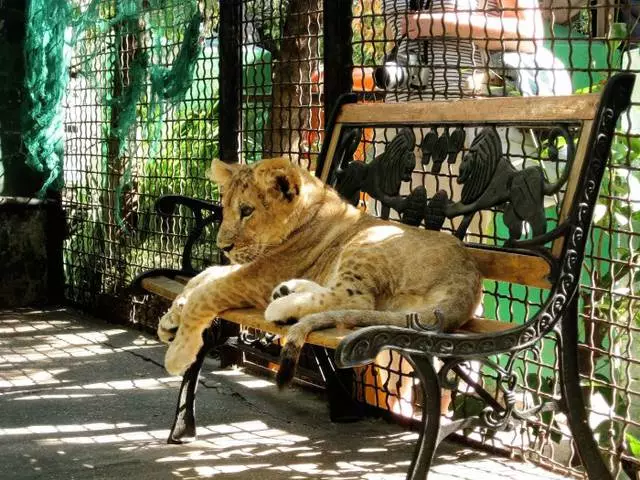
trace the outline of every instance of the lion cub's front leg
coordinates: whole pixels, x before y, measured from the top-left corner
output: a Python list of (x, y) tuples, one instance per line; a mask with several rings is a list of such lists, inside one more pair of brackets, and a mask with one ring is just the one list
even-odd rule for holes
[(211, 266), (192, 278), (185, 286), (183, 290), (174, 300), (170, 308), (161, 318), (158, 325), (157, 332), (159, 339), (163, 342), (169, 344), (174, 338), (180, 323), (180, 317), (184, 306), (193, 290), (204, 282), (210, 282), (222, 278), (231, 273), (239, 269), (241, 265), (230, 265), (226, 266)]
[(171, 375), (181, 375), (194, 361), (203, 344), (202, 334), (210, 325), (217, 312), (209, 306), (204, 298), (206, 287), (211, 286), (215, 289), (215, 286), (205, 282), (195, 289), (184, 303), (179, 315), (179, 325), (175, 331), (175, 336), (171, 342), (165, 356), (165, 368)]
[(165, 329), (171, 323), (175, 335), (169, 346), (165, 358), (165, 368), (170, 374), (177, 375), (181, 374), (192, 364), (203, 344), (202, 333), (219, 313), (225, 310), (264, 304), (264, 299), (268, 297), (269, 287), (256, 280), (254, 275), (243, 273), (247, 268), (235, 266), (221, 276), (219, 271), (212, 272), (208, 277), (205, 275), (192, 285), (185, 289), (186, 293), (181, 300), (177, 299), (172, 306), (172, 314), (164, 316), (162, 322)]

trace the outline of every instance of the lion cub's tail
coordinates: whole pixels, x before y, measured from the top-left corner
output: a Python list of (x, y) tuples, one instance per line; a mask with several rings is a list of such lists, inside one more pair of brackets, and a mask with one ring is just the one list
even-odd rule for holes
[[(280, 367), (276, 376), (276, 383), (280, 389), (291, 383), (295, 373), (300, 353), (308, 335), (314, 331), (337, 327), (348, 327), (383, 325), (391, 325), (415, 328), (416, 313), (367, 310), (341, 310), (339, 311), (330, 311), (317, 313), (305, 316), (300, 321), (289, 328), (284, 345), (281, 351)], [(437, 325), (442, 320), (436, 307), (433, 315), (419, 315), (422, 326)]]

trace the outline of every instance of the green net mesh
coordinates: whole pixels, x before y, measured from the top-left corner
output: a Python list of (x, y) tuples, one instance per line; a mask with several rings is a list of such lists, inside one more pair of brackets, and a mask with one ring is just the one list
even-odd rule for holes
[[(170, 22), (160, 12), (167, 8), (167, 0), (96, 0), (75, 2), (67, 0), (31, 0), (27, 14), (25, 49), (25, 99), (22, 112), (22, 130), (28, 165), (44, 174), (45, 180), (38, 195), (45, 196), (48, 190), (59, 191), (63, 185), (63, 157), (64, 133), (62, 103), (69, 78), (70, 54), (79, 38), (89, 47), (80, 60), (82, 64), (91, 65), (98, 56), (109, 58), (113, 89), (101, 89), (110, 120), (105, 134), (112, 154), (122, 157), (124, 174), (120, 178), (116, 194), (116, 217), (121, 224), (119, 204), (123, 191), (131, 180), (131, 166), (124, 154), (134, 134), (133, 130), (139, 115), (145, 116), (144, 128), (152, 142), (152, 151), (160, 137), (163, 115), (168, 108), (183, 99), (192, 84), (193, 74), (201, 49), (199, 40), (201, 17), (196, 0), (182, 1), (173, 7)], [(170, 66), (153, 63), (167, 39), (182, 38), (179, 50)], [(129, 58), (124, 52), (137, 44), (144, 44), (150, 48), (135, 48), (135, 54)], [(105, 42), (97, 40), (111, 36), (105, 53)], [(87, 78), (89, 82), (97, 85), (96, 79)], [(79, 71), (84, 65), (74, 65)]]

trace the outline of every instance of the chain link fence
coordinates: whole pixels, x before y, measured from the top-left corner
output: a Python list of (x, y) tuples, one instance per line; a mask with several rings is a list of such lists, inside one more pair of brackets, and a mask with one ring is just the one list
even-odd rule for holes
[[(365, 102), (395, 102), (476, 96), (584, 93), (599, 90), (606, 79), (618, 70), (640, 70), (640, 51), (636, 48), (638, 7), (632, 3), (543, 0), (538, 7), (536, 0), (358, 0), (337, 2), (314, 0), (177, 0), (142, 2), (139, 19), (114, 25), (106, 36), (87, 29), (72, 54), (70, 83), (65, 102), (65, 185), (62, 196), (70, 230), (65, 245), (66, 296), (72, 302), (109, 318), (137, 322), (154, 329), (162, 305), (128, 295), (127, 286), (137, 273), (152, 268), (177, 268), (191, 221), (186, 212), (171, 221), (159, 220), (152, 205), (161, 194), (174, 193), (216, 200), (217, 191), (204, 174), (212, 158), (251, 163), (275, 155), (284, 155), (312, 170), (323, 139), (324, 118), (340, 94), (355, 90)], [(640, 116), (635, 107), (623, 120), (616, 137), (591, 236), (590, 254), (584, 266), (581, 295), (581, 360), (585, 397), (589, 399), (592, 424), (602, 449), (618, 476), (635, 478), (640, 467), (640, 346), (636, 340), (640, 320)], [(469, 438), (516, 453), (569, 475), (580, 475), (579, 459), (561, 416), (543, 412), (524, 428), (490, 437), (486, 432), (469, 433)], [(148, 94), (151, 78), (136, 75), (136, 59), (144, 52), (152, 65), (170, 67), (176, 60), (194, 7), (200, 12), (200, 55), (194, 69), (194, 81), (183, 98), (164, 111), (159, 122), (146, 121), (155, 109)], [(355, 395), (360, 401), (404, 419), (419, 418), (421, 399), (417, 398), (409, 364), (386, 353), (373, 368), (358, 370), (354, 377)], [(485, 316), (503, 321), (522, 322), (534, 314), (545, 294), (530, 288), (485, 282)], [(558, 389), (555, 341), (550, 338), (539, 352), (521, 358), (521, 404), (534, 399), (550, 399)], [(470, 365), (451, 399), (447, 415), (454, 418), (478, 410), (480, 403), (463, 385), (476, 381), (490, 388), (497, 372)], [(126, 144), (118, 144), (118, 131), (123, 113), (112, 99), (122, 97), (134, 83), (142, 89)], [(370, 129), (353, 158), (368, 162), (381, 153), (392, 136)], [(498, 241), (507, 237), (504, 225), (492, 218), (471, 231), (477, 241)], [(221, 261), (214, 245), (215, 231), (204, 234), (197, 253), (201, 266)], [(505, 136), (504, 146), (513, 158), (529, 147), (535, 136)], [(100, 3), (101, 16), (114, 18), (124, 2), (105, 0)], [(424, 183), (430, 164), (418, 161), (409, 188)], [(442, 168), (441, 183), (453, 186), (456, 172)], [(375, 215), (378, 207), (363, 197), (363, 204)], [(430, 132), (418, 132), (419, 145)]]

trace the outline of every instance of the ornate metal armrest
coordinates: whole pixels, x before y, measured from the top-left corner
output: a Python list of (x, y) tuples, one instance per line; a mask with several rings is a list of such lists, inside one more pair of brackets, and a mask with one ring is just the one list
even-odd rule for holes
[(155, 203), (156, 212), (163, 218), (168, 218), (174, 214), (177, 206), (181, 205), (189, 208), (195, 221), (195, 226), (188, 236), (183, 250), (182, 261), (182, 271), (188, 274), (195, 274), (199, 272), (192, 266), (192, 251), (193, 247), (205, 228), (209, 225), (222, 222), (222, 207), (220, 204), (191, 197), (187, 197), (179, 195), (163, 195)]
[(443, 333), (439, 331), (417, 330), (411, 328), (392, 326), (376, 326), (361, 328), (347, 335), (341, 342), (336, 350), (336, 363), (339, 368), (345, 368), (361, 366), (373, 362), (380, 351), (389, 348), (414, 355), (435, 356), (442, 358), (466, 358), (471, 359), (521, 349), (533, 343), (540, 337), (532, 332), (529, 325), (516, 325), (511, 329), (503, 331), (483, 334), (471, 333)]

